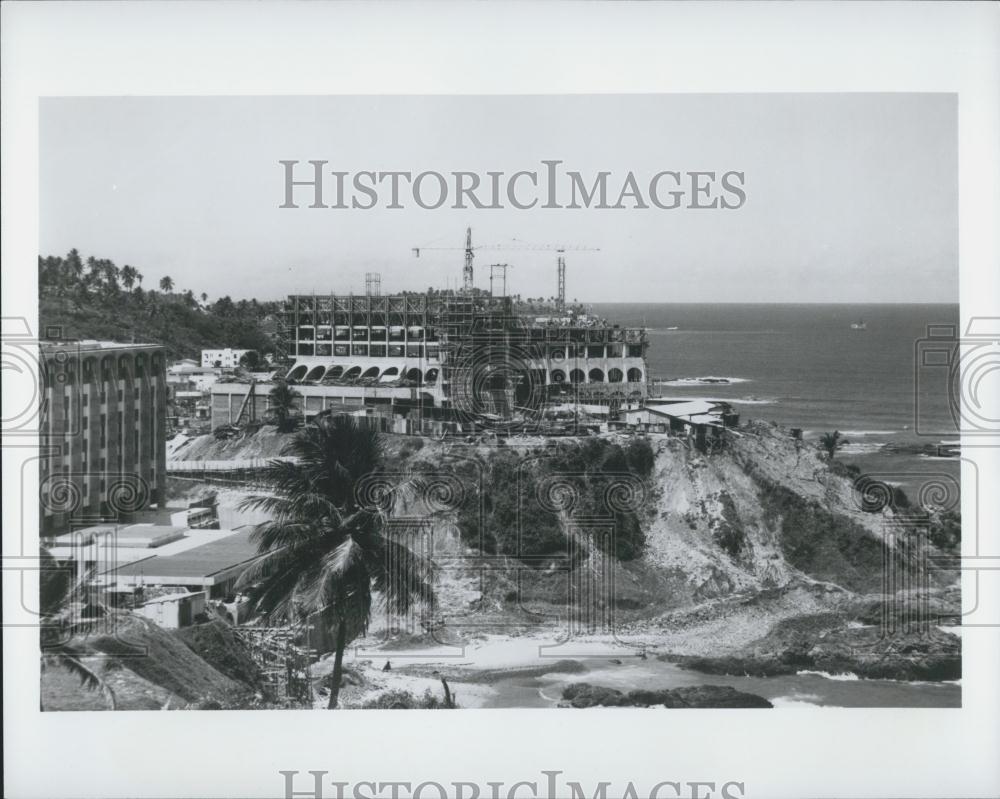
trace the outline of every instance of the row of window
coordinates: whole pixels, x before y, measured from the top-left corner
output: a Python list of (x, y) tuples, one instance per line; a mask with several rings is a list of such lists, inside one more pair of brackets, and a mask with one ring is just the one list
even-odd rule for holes
[(309, 343), (298, 343), (297, 354), (301, 356), (336, 357), (383, 357), (400, 358), (405, 357), (419, 359), (425, 358), (432, 360), (439, 359), (440, 349), (438, 345), (405, 344), (372, 345), (364, 344), (328, 344), (318, 343), (314, 345)]
[[(99, 493), (103, 496), (107, 490), (107, 481), (105, 469), (102, 458), (101, 470), (102, 474), (99, 483)], [(80, 480), (82, 496), (87, 497), (90, 492), (90, 480)], [(155, 468), (151, 468), (149, 474), (149, 481), (150, 485), (156, 485), (156, 472)], [(61, 474), (68, 476), (70, 472), (68, 466), (61, 466)], [(43, 472), (46, 471), (44, 462), (43, 464)], [(123, 474), (120, 471), (115, 474)]]
[[(80, 378), (82, 382), (91, 383), (99, 380), (103, 382), (111, 382), (117, 379), (146, 379), (146, 368), (142, 360), (138, 361), (134, 367), (124, 362), (118, 364), (117, 369), (112, 363), (106, 362), (99, 368), (93, 359), (89, 359), (83, 362)], [(74, 385), (77, 381), (77, 368), (72, 362), (63, 369), (50, 368), (43, 370), (44, 385), (49, 388), (55, 383), (66, 385)], [(163, 365), (157, 356), (153, 361), (151, 371), (154, 378), (163, 376)]]
[(450, 335), (465, 333), (507, 330), (518, 334), (526, 340), (532, 342), (615, 343), (642, 343), (645, 331), (640, 328), (547, 326), (527, 326), (525, 320), (519, 317), (504, 316), (468, 318), (445, 316), (429, 319), (413, 314), (407, 320), (400, 316), (374, 316), (370, 318), (363, 316), (338, 318), (332, 325), (328, 316), (315, 325), (312, 315), (300, 314), (292, 329), (300, 340), (342, 340), (403, 341), (405, 336), (410, 340), (436, 340), (440, 330), (447, 328)]
[(636, 344), (619, 344), (599, 345), (577, 344), (564, 347), (549, 347), (547, 356), (554, 361), (558, 361), (575, 358), (600, 359), (605, 358), (642, 357), (642, 345)]
[[(351, 314), (347, 313), (337, 313), (333, 315), (327, 312), (313, 313), (300, 311), (297, 317), (297, 325), (302, 326), (345, 326), (427, 326), (428, 319), (424, 314), (420, 313), (380, 312)], [(289, 322), (296, 322), (296, 316), (290, 315)]]
[[(435, 344), (351, 344), (298, 342), (297, 355), (319, 357), (390, 357), (425, 358), (436, 361), (440, 356), (440, 346)], [(642, 345), (611, 344), (613, 345), (573, 345), (548, 349), (547, 356), (554, 362), (579, 358), (596, 360), (627, 357), (638, 358), (642, 356)]]
[(643, 383), (643, 373), (641, 369), (631, 368), (624, 372), (616, 368), (609, 369), (606, 374), (600, 369), (595, 368), (586, 373), (580, 369), (570, 370), (568, 374), (562, 370), (552, 370), (549, 377), (552, 383), (564, 383), (568, 381), (573, 384), (578, 384), (586, 382), (593, 383), (619, 383), (626, 379), (630, 383)]
[(437, 341), (438, 337), (436, 331), (417, 326), (408, 328), (400, 326), (386, 327), (325, 327), (315, 328), (311, 326), (299, 326), (298, 331), (298, 339), (304, 341), (354, 341), (363, 342), (372, 341), (376, 342)]
[[(89, 403), (90, 393), (85, 391), (81, 393), (81, 401), (82, 407), (88, 407)], [(98, 393), (99, 402), (102, 404), (107, 402), (107, 393), (102, 384), (101, 389)], [(117, 391), (117, 401), (121, 404), (124, 400), (124, 392), (120, 387)], [(134, 387), (133, 398), (136, 402), (140, 400), (140, 387)], [(155, 403), (156, 395), (156, 390), (154, 386), (150, 393), (150, 400)], [(64, 406), (68, 413), (68, 407), (69, 395), (64, 395)]]

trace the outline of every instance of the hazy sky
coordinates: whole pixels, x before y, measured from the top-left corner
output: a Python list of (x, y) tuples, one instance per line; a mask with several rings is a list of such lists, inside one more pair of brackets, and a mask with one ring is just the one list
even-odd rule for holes
[[(62, 254), (72, 248), (139, 268), (148, 288), (169, 274), (178, 288), (217, 296), (276, 298), (291, 292), (363, 292), (365, 271), (381, 271), (383, 292), (439, 286), (461, 279), (462, 250), (411, 252), (415, 246), (462, 246), (467, 225), (477, 244), (525, 242), (598, 247), (601, 252), (567, 252), (567, 296), (585, 301), (726, 302), (958, 302), (956, 99), (952, 94), (817, 94), (813, 95), (597, 95), (514, 97), (54, 98), (41, 101), (41, 254)], [(542, 159), (558, 159), (586, 176), (610, 170), (609, 185), (619, 185), (629, 171), (647, 178), (662, 170), (744, 171), (747, 202), (739, 210), (455, 209), (422, 210), (409, 201), (407, 210), (283, 209), (283, 159), (323, 159), (337, 171), (540, 171)], [(476, 255), (476, 284), (487, 288), (489, 263), (510, 263), (509, 292), (550, 296), (556, 291), (555, 252), (481, 251)]]

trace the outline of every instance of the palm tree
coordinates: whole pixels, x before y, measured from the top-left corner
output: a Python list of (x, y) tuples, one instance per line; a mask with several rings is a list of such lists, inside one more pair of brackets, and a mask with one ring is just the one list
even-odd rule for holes
[(68, 571), (56, 567), (55, 561), (44, 547), (41, 551), (40, 592), (42, 666), (61, 666), (79, 678), (84, 686), (92, 690), (99, 690), (104, 696), (111, 710), (116, 710), (116, 697), (110, 686), (98, 673), (85, 664), (86, 651), (73, 644), (72, 637), (75, 633), (89, 630), (86, 622), (72, 622), (69, 606), (81, 597), (82, 583), (74, 585)]
[(100, 287), (104, 270), (102, 263), (92, 256), (87, 259), (88, 272), (84, 280), (88, 286), (92, 285)]
[(134, 268), (127, 264), (121, 268), (121, 281), (130, 292), (136, 282), (137, 272)]
[(69, 270), (72, 276), (75, 280), (80, 281), (83, 276), (84, 270), (83, 262), (77, 249), (73, 248), (68, 254), (66, 259)]
[(265, 474), (272, 493), (245, 499), (241, 508), (267, 512), (273, 520), (257, 526), (252, 535), (262, 556), (241, 575), (238, 585), (248, 587), (253, 607), (270, 619), (299, 623), (317, 621), (334, 637), (334, 665), (330, 676), (328, 709), (338, 706), (344, 652), (348, 643), (366, 632), (371, 618), (374, 591), (379, 593), (388, 611), (405, 614), (417, 600), (431, 601), (428, 563), (386, 532), (385, 512), (360, 505), (356, 490), (359, 480), (378, 471), (382, 458), (382, 440), (377, 432), (360, 429), (350, 417), (322, 418), (304, 429), (283, 452), (296, 461), (272, 461)]
[(100, 263), (102, 263), (105, 279), (105, 287), (109, 295), (114, 295), (118, 293), (120, 289), (119, 282), (119, 278), (120, 270), (111, 260), (105, 260)]
[(830, 459), (834, 459), (838, 449), (849, 442), (841, 436), (840, 432), (835, 430), (834, 432), (823, 434), (820, 439), (820, 446), (827, 454)]
[(207, 302), (208, 297), (207, 293), (203, 292), (202, 292), (200, 296), (201, 300), (203, 304)]
[(164, 276), (159, 282), (159, 286), (162, 291), (167, 292), (171, 292), (174, 286), (174, 281), (168, 276)]
[(270, 408), (276, 419), (279, 432), (289, 432), (295, 429), (298, 421), (294, 415), (295, 409), (295, 400), (302, 396), (300, 392), (289, 386), (284, 380), (274, 386), (269, 393)]

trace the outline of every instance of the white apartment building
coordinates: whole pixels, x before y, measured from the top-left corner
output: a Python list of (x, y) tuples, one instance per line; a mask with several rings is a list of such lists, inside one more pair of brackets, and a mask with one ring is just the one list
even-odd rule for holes
[(217, 366), (223, 368), (234, 368), (238, 367), (242, 357), (247, 354), (251, 350), (243, 349), (235, 349), (227, 348), (225, 349), (202, 350), (201, 357), (201, 363), (202, 367), (212, 368)]

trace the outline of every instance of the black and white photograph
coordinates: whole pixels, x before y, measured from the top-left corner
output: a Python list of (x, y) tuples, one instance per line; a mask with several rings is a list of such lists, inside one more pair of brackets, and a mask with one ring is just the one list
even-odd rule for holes
[(958, 325), (955, 102), (949, 95), (875, 95), (220, 98), (56, 98), (42, 102), (39, 290), (44, 424), (56, 445), (41, 462), (40, 537), (53, 566), (42, 585), (53, 641), (42, 641), (42, 709), (689, 707), (945, 707), (961, 705), (961, 595), (954, 559), (961, 541), (959, 441), (943, 384), (949, 365), (914, 366), (913, 345), (947, 353)]
[[(40, 719), (87, 739), (121, 719), (134, 736), (168, 727), (175, 742), (141, 747), (160, 771), (184, 763), (183, 731), (235, 723), (260, 731), (240, 756), (234, 738), (206, 737), (221, 758), (246, 760), (271, 730), (286, 748), (309, 727), (349, 736), (350, 726), (456, 737), (484, 711), (504, 727), (490, 747), (545, 729), (649, 732), (699, 723), (704, 748), (714, 724), (808, 738), (813, 718), (836, 723), (840, 739), (863, 734), (872, 712), (884, 737), (899, 725), (931, 747), (966, 713), (996, 717), (995, 692), (980, 700), (976, 675), (996, 664), (996, 531), (988, 505), (997, 439), (1000, 318), (987, 290), (968, 304), (967, 129), (960, 92), (946, 88), (823, 90), (576, 89), (374, 90), (352, 89), (181, 91), (39, 91), (35, 107), (37, 214), (32, 259), (4, 257), (5, 600), (35, 620), (5, 619), (5, 636), (18, 635), (18, 684)], [(361, 772), (292, 755), (256, 778), (262, 796), (728, 797), (902, 795), (892, 754), (882, 783), (800, 783), (788, 794), (747, 777), (727, 748), (710, 774), (691, 761), (656, 780), (622, 766), (600, 780), (562, 760), (491, 781), (442, 743), (433, 777), (381, 768), (373, 750)], [(984, 762), (964, 796), (997, 778)], [(132, 795), (167, 795), (153, 777)], [(233, 784), (199, 795), (250, 795)], [(923, 796), (956, 795), (934, 783)]]

